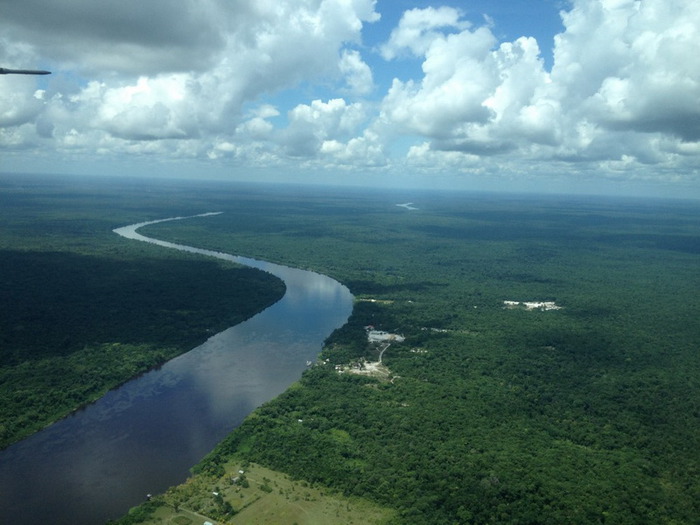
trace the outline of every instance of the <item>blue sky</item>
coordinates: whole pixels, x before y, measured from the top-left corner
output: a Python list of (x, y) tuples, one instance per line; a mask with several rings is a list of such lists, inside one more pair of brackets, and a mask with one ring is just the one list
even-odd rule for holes
[(700, 3), (693, 0), (479, 0), (469, 1), (383, 0), (162, 0), (98, 3), (91, 0), (27, 0), (0, 3), (0, 67), (35, 67), (53, 70), (51, 77), (0, 76), (0, 171), (110, 175), (206, 177), (252, 180), (515, 191), (658, 195), (700, 198), (700, 61), (688, 59), (700, 53)]

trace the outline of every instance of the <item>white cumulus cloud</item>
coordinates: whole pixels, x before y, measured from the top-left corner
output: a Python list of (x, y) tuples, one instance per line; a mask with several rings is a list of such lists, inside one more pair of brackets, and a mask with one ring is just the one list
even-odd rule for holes
[[(467, 155), (464, 162), (471, 163), (473, 157), (506, 156), (515, 163), (523, 161), (591, 162), (606, 170), (654, 165), (667, 168), (688, 164), (680, 152), (698, 151), (695, 145), (700, 139), (700, 62), (690, 59), (700, 53), (700, 4), (687, 0), (575, 0), (571, 10), (563, 13), (564, 31), (555, 37), (554, 62), (551, 71), (546, 71), (537, 41), (526, 37), (498, 44), (489, 27), (464, 27), (455, 33), (460, 21), (450, 17), (436, 22), (433, 10), (415, 10), (403, 19), (383, 49), (386, 58), (393, 58), (401, 47), (423, 56), (423, 77), (417, 80), (395, 80), (382, 104), (382, 116), (405, 134), (423, 136), (427, 141), (409, 151), (411, 160), (438, 150), (461, 152)], [(426, 21), (422, 26), (414, 20)]]
[[(32, 43), (21, 58), (8, 53), (19, 46), (6, 40), (0, 50), (0, 58), (9, 66), (18, 65), (23, 57), (30, 64), (37, 55), (53, 61), (61, 67), (72, 68), (94, 80), (82, 83), (76, 78), (71, 86), (59, 86), (62, 110), (49, 113), (53, 117), (66, 116), (70, 121), (70, 130), (97, 129), (124, 139), (187, 138), (233, 128), (244, 103), (256, 100), (262, 95), (343, 71), (352, 89), (367, 91), (372, 76), (356, 53), (341, 53), (344, 43), (359, 42), (362, 23), (377, 19), (371, 0), (309, 0), (304, 2), (248, 0), (234, 3), (214, 0), (173, 2), (162, 0), (151, 2), (128, 1), (104, 5), (85, 0), (75, 0), (39, 6), (35, 0), (2, 6), (2, 11), (10, 36)], [(17, 124), (31, 120), (36, 114), (36, 104), (27, 90), (16, 91), (12, 99), (0, 100), (0, 114)], [(56, 130), (62, 129), (62, 123), (55, 122)]]
[(282, 142), (288, 154), (297, 157), (311, 156), (318, 152), (326, 141), (335, 140), (351, 137), (365, 118), (364, 108), (361, 103), (347, 104), (345, 100), (338, 98), (324, 102), (320, 100), (315, 100), (309, 105), (301, 104), (288, 113), (289, 124), (282, 134)]
[(86, 159), (150, 156), (255, 166), (300, 167), (451, 171), (488, 174), (549, 172), (628, 177), (697, 180), (700, 176), (700, 60), (700, 2), (693, 0), (572, 0), (562, 12), (562, 29), (554, 38), (552, 57), (543, 57), (548, 47), (527, 34), (508, 42), (499, 39), (498, 16), (478, 24), (468, 20), (466, 11), (438, 5), (404, 11), (395, 26), (381, 25), (383, 38), (369, 45), (361, 39), (368, 24), (381, 24), (378, 11), (387, 0), (181, 0), (124, 1), (117, 2), (24, 0), (0, 3), (0, 67), (42, 67), (55, 71), (50, 77), (0, 76), (0, 148), (21, 160), (35, 154), (75, 162)]
[(370, 94), (374, 86), (372, 70), (362, 59), (359, 52), (355, 50), (344, 50), (339, 63), (340, 72), (345, 76), (349, 93), (358, 96)]
[(381, 47), (382, 56), (389, 60), (408, 52), (421, 57), (437, 37), (439, 39), (442, 35), (441, 29), (464, 29), (470, 25), (461, 19), (461, 11), (451, 7), (429, 7), (424, 9), (412, 9), (404, 13), (397, 28), (393, 30), (387, 43)]

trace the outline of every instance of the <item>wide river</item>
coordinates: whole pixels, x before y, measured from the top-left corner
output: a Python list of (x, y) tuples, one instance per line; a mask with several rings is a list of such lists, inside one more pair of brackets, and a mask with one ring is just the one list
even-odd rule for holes
[[(189, 469), (257, 407), (281, 393), (300, 377), (308, 361), (314, 360), (331, 332), (345, 323), (351, 312), (353, 299), (348, 289), (327, 276), (257, 260), (179, 245), (142, 236), (136, 230), (140, 227), (162, 221), (151, 221), (115, 229), (116, 233), (127, 238), (240, 263), (269, 272), (285, 282), (287, 289), (282, 299), (254, 317), (212, 337), (202, 345), (154, 370), (111, 391), (98, 401), (36, 434), (0, 452), (0, 522), (10, 524), (96, 525), (121, 516), (131, 507), (142, 502), (148, 493), (158, 493), (185, 480)], [(206, 220), (204, 213), (197, 218), (179, 217), (165, 220)]]

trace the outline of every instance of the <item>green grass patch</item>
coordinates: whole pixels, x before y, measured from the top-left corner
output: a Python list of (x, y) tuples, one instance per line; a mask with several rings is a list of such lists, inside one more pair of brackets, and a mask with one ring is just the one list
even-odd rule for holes
[(327, 488), (292, 479), (289, 475), (254, 464), (242, 464), (233, 462), (226, 465), (224, 473), (221, 477), (213, 477), (202, 474), (195, 476), (182, 485), (170, 489), (167, 493), (156, 498), (156, 504), (163, 504), (141, 524), (175, 523), (181, 525), (200, 523), (206, 520), (216, 524), (228, 523), (266, 525), (277, 525), (281, 523), (304, 525), (333, 525), (337, 524), (378, 525), (389, 523), (396, 512), (358, 497), (345, 497)]

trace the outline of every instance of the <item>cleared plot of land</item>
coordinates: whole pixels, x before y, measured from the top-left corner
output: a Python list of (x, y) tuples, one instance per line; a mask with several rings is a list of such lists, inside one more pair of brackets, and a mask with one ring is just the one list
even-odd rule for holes
[(236, 463), (226, 465), (226, 473), (218, 478), (202, 475), (195, 476), (182, 485), (170, 489), (166, 494), (155, 499), (155, 503), (163, 503), (145, 523), (156, 524), (198, 525), (207, 521), (215, 525), (225, 523), (270, 525), (284, 523), (303, 525), (353, 524), (384, 524), (393, 516), (394, 512), (359, 498), (347, 498), (323, 488), (314, 487), (303, 481), (295, 481), (285, 474), (268, 469), (256, 464), (249, 464), (244, 467)]

